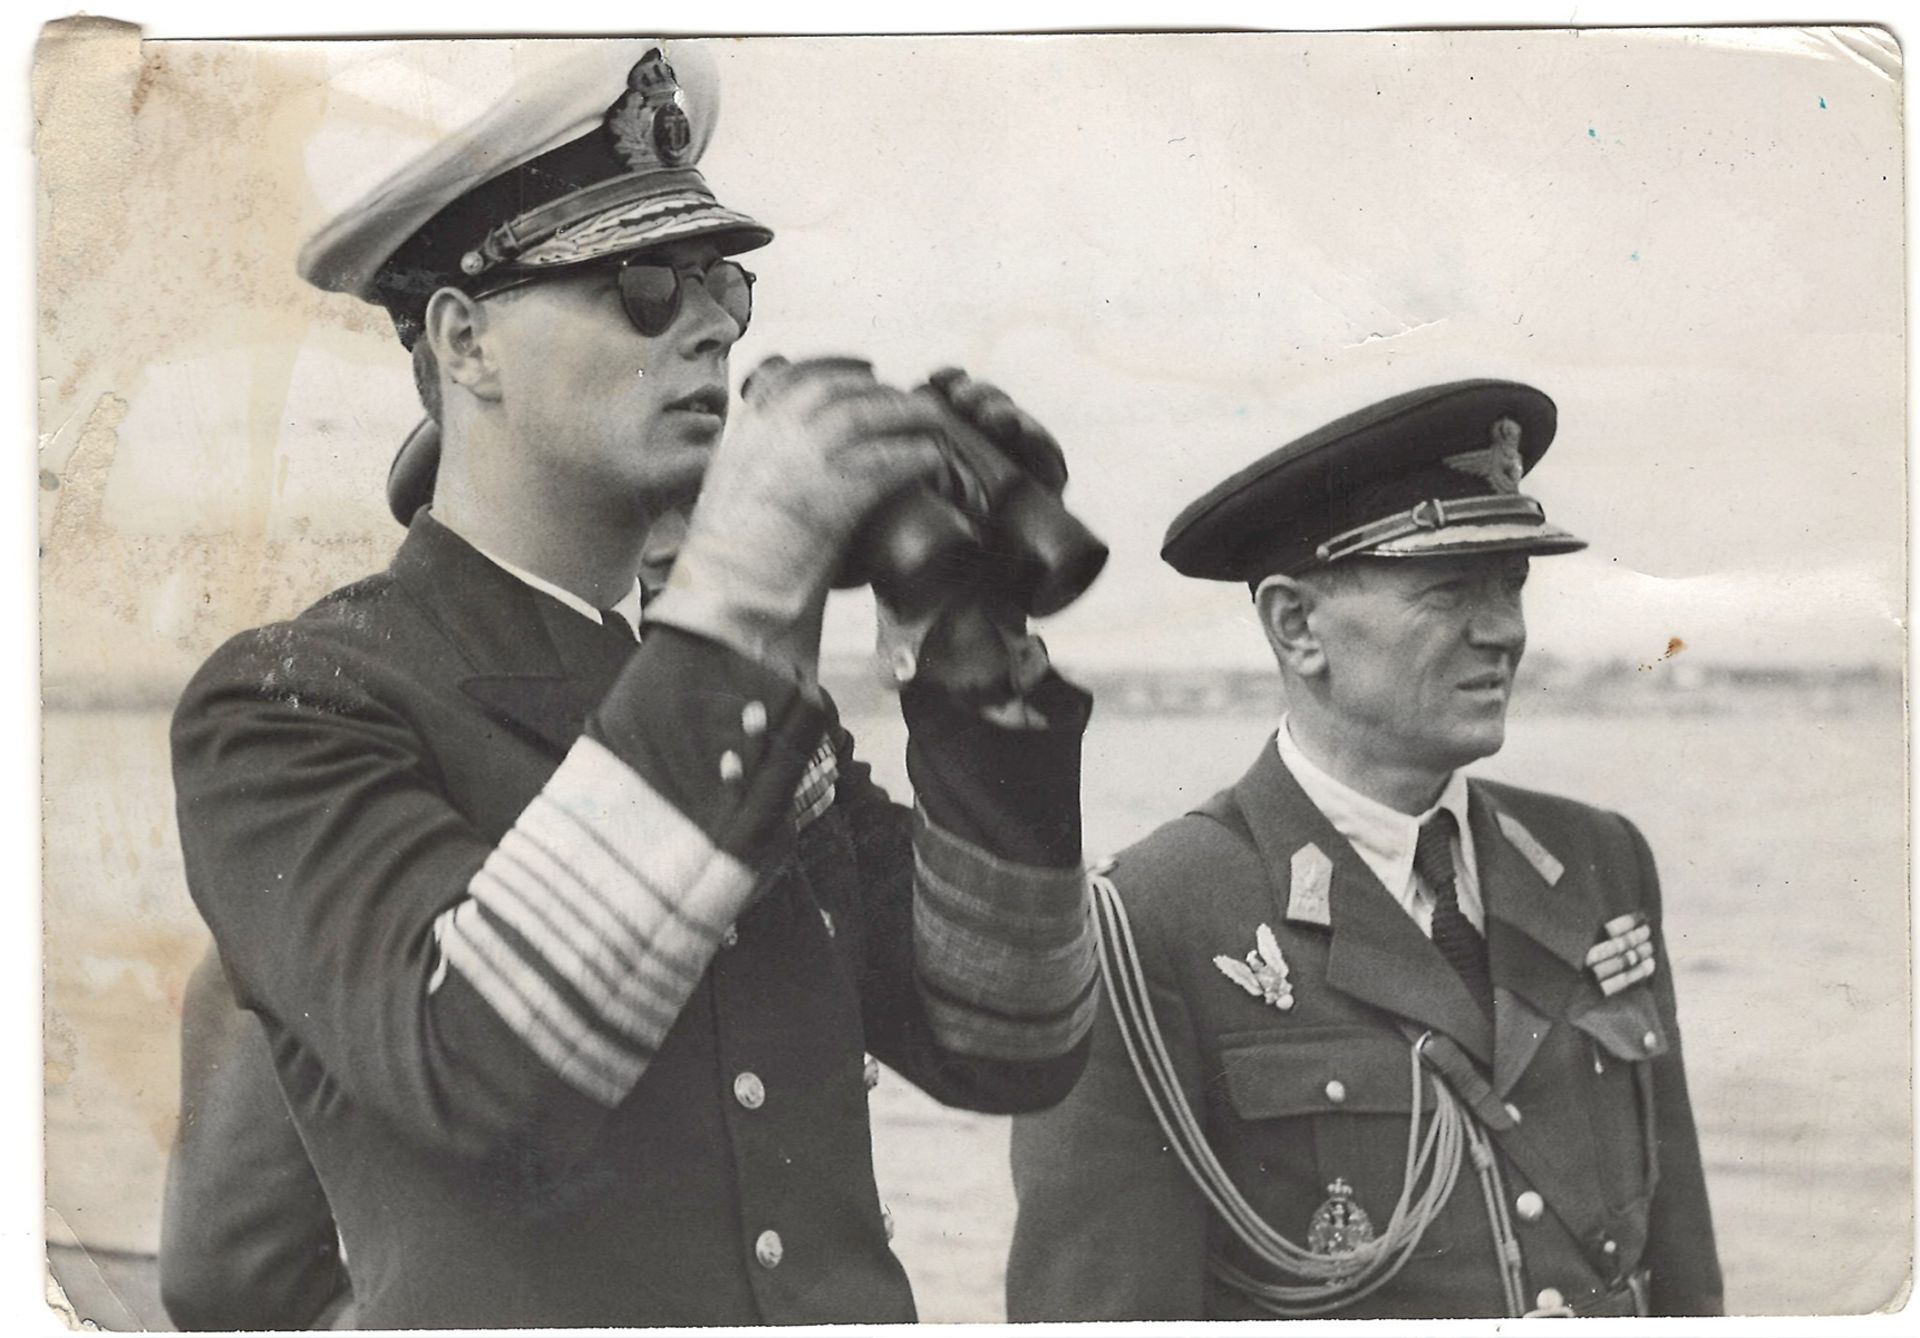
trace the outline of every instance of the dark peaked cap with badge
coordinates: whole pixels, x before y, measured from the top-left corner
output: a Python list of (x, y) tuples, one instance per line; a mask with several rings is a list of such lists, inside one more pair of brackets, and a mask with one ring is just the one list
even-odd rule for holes
[(1348, 557), (1406, 558), (1501, 551), (1556, 555), (1584, 548), (1586, 542), (1547, 522), (1540, 502), (1519, 493), (1519, 481), (1544, 454), (1556, 431), (1556, 406), (1544, 393), (1514, 381), (1470, 380), (1423, 388), (1372, 405), (1281, 447), (1220, 483), (1184, 509), (1169, 527), (1160, 555), (1184, 576), (1255, 583), (1271, 574), (1297, 575)]
[[(719, 202), (697, 167), (715, 129), (719, 110), (718, 75), (711, 55), (696, 45), (645, 41), (595, 43), (579, 56), (552, 62), (515, 83), (490, 111), (420, 154), (315, 234), (298, 257), (299, 275), (321, 289), (352, 294), (388, 310), (403, 346), (412, 349), (423, 333), (426, 302), (442, 286), (483, 293), (543, 275), (621, 258), (674, 240), (710, 238), (725, 255), (756, 249), (772, 240), (771, 228)], [(429, 420), (411, 432), (394, 459), (387, 482), (390, 510), (405, 525), (431, 499), (439, 454), (439, 428)]]

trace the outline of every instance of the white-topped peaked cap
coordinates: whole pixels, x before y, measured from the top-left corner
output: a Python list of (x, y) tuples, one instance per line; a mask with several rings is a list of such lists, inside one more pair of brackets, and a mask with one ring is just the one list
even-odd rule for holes
[(388, 309), (406, 346), (417, 338), (427, 297), (443, 285), (482, 289), (510, 277), (615, 257), (681, 238), (711, 236), (727, 254), (750, 250), (771, 241), (770, 228), (719, 203), (696, 167), (712, 136), (719, 110), (718, 72), (710, 52), (695, 44), (622, 40), (597, 44), (577, 56), (551, 63), (506, 90), (494, 108), (414, 158), (310, 238), (297, 261), (300, 275), (320, 288), (353, 294)]

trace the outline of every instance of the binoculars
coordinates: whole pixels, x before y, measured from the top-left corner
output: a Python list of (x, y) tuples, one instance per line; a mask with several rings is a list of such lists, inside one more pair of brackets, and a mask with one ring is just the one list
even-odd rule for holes
[[(1084, 593), (1106, 563), (1109, 549), (1063, 506), (1058, 496), (956, 411), (948, 410), (941, 445), (948, 469), (937, 485), (920, 485), (887, 499), (862, 522), (834, 584), (841, 589), (869, 585), (898, 612), (911, 618), (964, 591), (1005, 598), (1027, 615), (1044, 616), (1060, 611)], [(412, 433), (392, 461), (387, 487), (390, 510), (402, 524), (410, 524), (416, 511), (432, 499), (440, 445), (438, 427), (429, 418)], [(949, 389), (961, 372), (936, 372), (917, 392), (947, 406)], [(844, 374), (872, 377), (872, 365), (856, 359), (820, 359), (807, 362)], [(751, 376), (742, 395), (752, 394)]]
[[(949, 370), (935, 373), (916, 392), (947, 408), (940, 447), (948, 465), (943, 479), (917, 486), (886, 499), (860, 524), (833, 585), (840, 589), (868, 585), (897, 612), (912, 617), (963, 591), (1004, 598), (1028, 615), (1045, 616), (1062, 610), (1085, 592), (1104, 566), (1110, 550), (1045, 485), (1021, 466), (1001, 447), (950, 406), (949, 389), (964, 374)], [(803, 365), (871, 378), (871, 365), (857, 359), (812, 359)], [(751, 377), (742, 394), (752, 393)]]

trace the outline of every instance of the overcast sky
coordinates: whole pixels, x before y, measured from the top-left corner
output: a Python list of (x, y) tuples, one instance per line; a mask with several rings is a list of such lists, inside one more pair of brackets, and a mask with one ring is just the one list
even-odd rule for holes
[[(703, 169), (720, 196), (772, 224), (778, 240), (749, 262), (760, 276), (754, 330), (735, 353), (735, 381), (767, 353), (858, 352), (900, 383), (952, 362), (1008, 388), (1058, 433), (1074, 474), (1068, 500), (1115, 549), (1096, 589), (1045, 630), (1064, 662), (1259, 665), (1266, 655), (1240, 587), (1187, 582), (1157, 562), (1165, 525), (1186, 501), (1255, 456), (1381, 396), (1465, 376), (1529, 380), (1559, 402), (1560, 437), (1527, 488), (1592, 548), (1536, 564), (1532, 646), (1564, 655), (1654, 657), (1677, 635), (1702, 659), (1898, 663), (1904, 644), (1903, 187), (1898, 54), (1878, 33), (1778, 30), (1764, 34), (1491, 32), (999, 39), (741, 39), (717, 44), (725, 111)], [(52, 357), (53, 471), (72, 461), (81, 422), (107, 391), (126, 403), (107, 462), (106, 519), (161, 551), (268, 536), (311, 547), (312, 562), (268, 597), (284, 613), (356, 573), (368, 537), (399, 538), (379, 499), (388, 454), (416, 417), (405, 359), (377, 311), (301, 289), (291, 270), (300, 238), (434, 134), (490, 103), (514, 72), (559, 55), (553, 46), (467, 44), (163, 47), (129, 135), (139, 150), (122, 198), (128, 216), (168, 221), (98, 261)], [(204, 653), (230, 573), (183, 563), (128, 601), (126, 617), (160, 649)], [(835, 612), (830, 647), (855, 650), (868, 634), (855, 600)], [(50, 610), (49, 651), (82, 632)]]

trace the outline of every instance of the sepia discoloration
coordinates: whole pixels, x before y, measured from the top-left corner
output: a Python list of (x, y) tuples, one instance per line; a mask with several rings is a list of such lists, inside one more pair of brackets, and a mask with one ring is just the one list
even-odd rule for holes
[[(1536, 749), (1510, 757), (1508, 779), (1577, 790), (1639, 818), (1668, 862), (1676, 946), (1737, 1310), (1877, 1305), (1906, 1265), (1910, 1123), (1905, 1074), (1905, 921), (1903, 832), (1877, 816), (1899, 789), (1900, 420), (1898, 53), (1856, 70), (1859, 39), (1815, 34), (1757, 55), (1694, 34), (1400, 34), (1378, 36), (724, 44), (734, 70), (713, 178), (748, 195), (782, 234), (766, 254), (757, 331), (744, 355), (853, 350), (904, 379), (950, 359), (1001, 379), (1061, 430), (1076, 474), (1070, 500), (1117, 543), (1113, 572), (1047, 639), (1063, 665), (1117, 665), (1090, 738), (1089, 835), (1115, 849), (1232, 778), (1219, 770), (1270, 732), (1277, 703), (1205, 684), (1213, 712), (1178, 718), (1122, 706), (1139, 663), (1193, 668), (1244, 637), (1245, 592), (1199, 592), (1160, 573), (1153, 553), (1175, 499), (1224, 467), (1374, 395), (1485, 363), (1538, 377), (1585, 427), (1562, 443), (1552, 508), (1618, 560), (1587, 590), (1541, 590), (1535, 654), (1647, 693), (1587, 696), (1570, 672), (1529, 698)], [(502, 61), (445, 44), (146, 43), (125, 24), (87, 19), (48, 29), (33, 78), (38, 176), (49, 1197), (67, 1240), (150, 1251), (174, 1102), (177, 990), (205, 941), (182, 887), (167, 764), (166, 712), (192, 666), (237, 629), (291, 615), (333, 586), (383, 565), (400, 536), (378, 492), (390, 452), (419, 413), (385, 315), (294, 279), (297, 243), (339, 200), (325, 170), (362, 142), (427, 135), (433, 99), (480, 98)], [(928, 1318), (995, 1319), (1008, 1220), (1004, 1125), (968, 1121), (891, 1081), (878, 1089), (881, 1177)], [(1723, 697), (1701, 673), (1728, 660), (1729, 633), (1759, 627), (1779, 614), (1809, 690)], [(852, 723), (884, 770), (900, 739), (877, 710)], [(1725, 796), (1794, 820), (1758, 847)], [(1562, 88), (1580, 80), (1598, 102), (1561, 128)], [(1807, 512), (1791, 544), (1770, 517), (1784, 495)], [(1852, 210), (1844, 247), (1823, 232), (1838, 197)], [(937, 1178), (925, 1170), (934, 1144), (965, 1148)], [(1848, 918), (1803, 893), (1823, 885), (1847, 898)], [(1758, 996), (1744, 962), (1784, 968)], [(1636, 41), (1607, 84), (1586, 73)], [(1841, 679), (1856, 663), (1890, 665), (1881, 678)], [(1588, 623), (1615, 633), (1595, 651), (1578, 636)], [(862, 622), (838, 643), (858, 655), (871, 633)], [(1842, 1235), (1860, 1247), (1815, 1275)], [(1784, 753), (1815, 794), (1776, 774)]]
[[(132, 103), (141, 68), (140, 29), (134, 25), (103, 18), (79, 18), (48, 25), (40, 41), (34, 70), (35, 152), (40, 174), (40, 261), (45, 291), (60, 296), (76, 278), (126, 242), (130, 204), (124, 196), (96, 189), (102, 172), (124, 180), (133, 159)], [(43, 318), (57, 330), (61, 312), (43, 307)]]
[(43, 1078), (45, 1086), (49, 1091), (66, 1085), (74, 1075), (78, 1056), (78, 1042), (72, 1027), (60, 1013), (51, 1010), (47, 1017), (43, 1037)]

